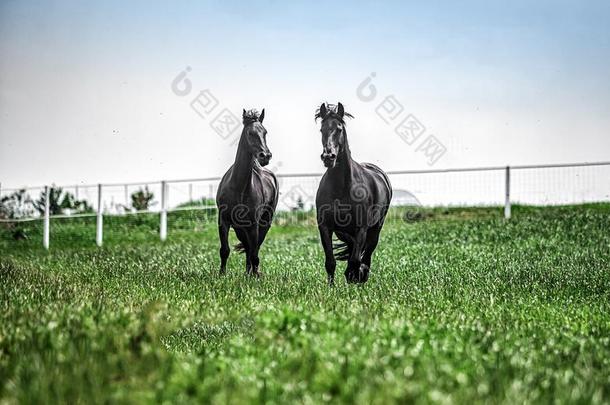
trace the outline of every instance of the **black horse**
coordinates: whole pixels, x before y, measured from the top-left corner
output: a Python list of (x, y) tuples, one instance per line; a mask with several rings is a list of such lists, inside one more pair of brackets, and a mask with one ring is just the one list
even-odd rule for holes
[[(345, 273), (346, 280), (351, 283), (365, 283), (368, 279), (372, 255), (377, 245), (379, 237), (392, 197), (392, 189), (387, 175), (378, 167), (369, 163), (359, 164), (352, 159), (345, 127), (345, 117), (354, 118), (349, 114), (344, 112), (344, 107), (340, 102), (336, 106), (323, 103), (314, 116), (321, 119), (321, 127), (323, 150), (321, 158), (327, 170), (321, 180), (316, 197), (317, 220), (321, 241), (325, 255), (325, 264), (329, 285), (334, 282), (336, 260), (347, 260), (347, 267)], [(341, 242), (333, 246), (333, 231)]]
[(226, 271), (226, 264), (230, 251), (228, 240), (229, 228), (233, 228), (240, 242), (235, 248), (239, 251), (246, 253), (246, 274), (259, 276), (259, 261), (258, 252), (271, 225), (272, 220), (278, 201), (278, 183), (274, 174), (263, 167), (269, 163), (272, 155), (266, 143), (266, 130), (262, 124), (265, 114), (264, 108), (260, 114), (255, 110), (243, 111), (243, 122), (244, 126), (239, 143), (234, 163), (225, 174), (220, 183), (216, 199), (218, 210), (218, 222), (220, 242), (221, 274)]

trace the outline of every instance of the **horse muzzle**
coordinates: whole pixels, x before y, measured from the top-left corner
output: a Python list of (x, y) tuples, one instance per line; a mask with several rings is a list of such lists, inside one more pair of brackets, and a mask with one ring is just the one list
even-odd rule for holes
[(334, 167), (336, 163), (337, 154), (336, 156), (336, 154), (331, 152), (331, 153), (324, 152), (321, 156), (321, 160), (322, 160), (325, 167), (330, 168)]
[(258, 161), (261, 166), (265, 166), (268, 165), (272, 156), (272, 153), (270, 152), (260, 152), (259, 154), (258, 152), (257, 159)]

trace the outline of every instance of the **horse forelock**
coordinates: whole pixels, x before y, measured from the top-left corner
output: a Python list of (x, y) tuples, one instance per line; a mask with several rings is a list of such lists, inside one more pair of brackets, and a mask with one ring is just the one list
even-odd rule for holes
[(327, 112), (325, 116), (322, 116), (320, 108), (316, 109), (315, 116), (316, 120), (321, 118), (323, 121), (329, 118), (334, 118), (338, 120), (343, 124), (345, 124), (345, 117), (350, 118), (354, 118), (354, 116), (348, 112), (344, 112), (343, 117), (339, 115), (337, 111), (338, 109), (338, 105), (332, 104), (326, 104)]
[(243, 117), (242, 115), (243, 125), (247, 125), (254, 122), (258, 122), (260, 118), (260, 114), (261, 114), (258, 110), (254, 109), (250, 109), (250, 110), (244, 112)]

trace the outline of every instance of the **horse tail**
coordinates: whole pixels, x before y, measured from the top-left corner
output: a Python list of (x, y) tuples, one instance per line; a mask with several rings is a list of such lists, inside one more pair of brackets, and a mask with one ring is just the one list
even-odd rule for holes
[(246, 248), (243, 243), (239, 243), (235, 245), (234, 244), (234, 248), (237, 253), (245, 253), (246, 249)]
[(342, 242), (340, 243), (333, 243), (333, 252), (335, 259), (341, 261), (347, 261), (351, 253), (352, 247), (348, 243)]
[(353, 238), (349, 235), (345, 233), (336, 232), (337, 237), (340, 241), (337, 243), (333, 243), (333, 253), (336, 260), (343, 261), (347, 261), (353, 249)]

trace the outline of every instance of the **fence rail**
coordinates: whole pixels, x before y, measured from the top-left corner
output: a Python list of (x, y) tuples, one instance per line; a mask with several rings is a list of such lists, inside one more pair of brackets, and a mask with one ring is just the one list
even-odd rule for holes
[[(503, 166), (387, 171), (394, 189), (393, 205), (448, 206), (502, 206), (507, 220), (511, 215), (511, 204), (516, 203), (538, 205), (572, 204), (599, 201), (610, 201), (610, 161), (557, 164)], [(214, 200), (220, 177), (195, 178), (140, 182), (70, 185), (66, 186), (44, 186), (4, 189), (0, 186), (0, 199), (5, 207), (10, 196), (25, 190), (24, 196), (37, 191), (42, 192), (37, 202), (25, 197), (20, 212), (9, 216), (0, 214), (0, 223), (7, 223), (43, 220), (43, 247), (48, 248), (50, 244), (51, 219), (68, 218), (96, 217), (96, 245), (101, 246), (103, 242), (103, 220), (105, 216), (132, 215), (155, 213), (159, 215), (159, 238), (165, 240), (168, 234), (167, 216), (172, 212), (215, 209)], [(305, 173), (301, 174), (277, 174), (280, 190), (279, 210), (299, 208), (306, 209), (313, 207), (318, 183), (324, 173)], [(76, 200), (84, 202), (91, 208), (88, 212), (66, 209), (59, 213), (51, 205), (51, 190), (62, 188), (64, 195), (69, 192)], [(148, 190), (153, 194), (145, 209), (137, 209), (131, 201), (133, 191)]]

